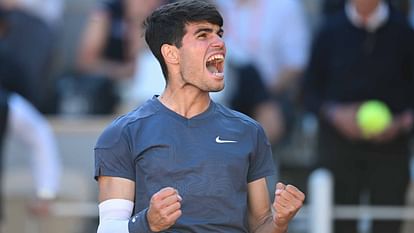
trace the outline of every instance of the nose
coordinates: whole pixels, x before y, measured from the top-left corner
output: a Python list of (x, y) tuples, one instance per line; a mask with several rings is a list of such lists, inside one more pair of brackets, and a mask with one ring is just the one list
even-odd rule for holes
[(217, 35), (216, 35), (213, 42), (212, 41), (212, 46), (218, 48), (223, 48), (225, 47), (225, 43), (223, 38), (221, 36)]

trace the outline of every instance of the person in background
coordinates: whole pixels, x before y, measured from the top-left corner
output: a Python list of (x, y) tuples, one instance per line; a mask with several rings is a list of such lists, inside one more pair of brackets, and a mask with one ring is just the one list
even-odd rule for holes
[(53, 113), (55, 108), (54, 98), (50, 98), (55, 92), (54, 86), (55, 58), (57, 46), (57, 40), (64, 8), (64, 0), (0, 0), (0, 8), (5, 12), (5, 16), (8, 21), (8, 35), (2, 38), (3, 49), (9, 50), (7, 51), (26, 73), (24, 76), (14, 80), (22, 92), (18, 92), (43, 113)]
[(135, 68), (135, 61), (136, 55), (142, 45), (142, 41), (140, 33), (140, 25), (144, 20), (146, 7), (152, 7), (150, 3), (155, 3), (158, 1), (109, 0), (104, 1), (99, 1), (97, 6), (91, 13), (80, 42), (77, 64), (79, 70), (83, 72), (94, 73), (116, 80), (130, 78)]
[(226, 48), (223, 39), (223, 20), (215, 6), (206, 1), (196, 0), (185, 0), (170, 4), (163, 5), (152, 13), (145, 21), (145, 39), (154, 55), (160, 63), (167, 84), (161, 96), (155, 96), (137, 108), (113, 121), (100, 136), (95, 147), (95, 174), (99, 187), (99, 233), (117, 232), (121, 233), (166, 232), (270, 232), (279, 233), (286, 232), (290, 221), (299, 210), (303, 203), (305, 195), (293, 185), (278, 184), (274, 187), (275, 199), (272, 204), (270, 200), (265, 177), (275, 173), (270, 144), (262, 128), (258, 123), (247, 116), (229, 109), (211, 100), (210, 93), (221, 91), (224, 87), (224, 62), (226, 55)]
[[(389, 6), (385, 0), (348, 0), (342, 10), (336, 14), (327, 16), (314, 41), (310, 62), (303, 84), (303, 99), (305, 107), (319, 117), (319, 126), (317, 142), (317, 167), (329, 168), (334, 177), (334, 200), (337, 205), (358, 205), (363, 194), (368, 194), (369, 205), (403, 206), (409, 181), (410, 139), (412, 135), (414, 102), (414, 32), (403, 15)], [(383, 101), (392, 112), (392, 122), (381, 134), (365, 137), (357, 122), (356, 117), (360, 104), (373, 99)], [(399, 232), (401, 221), (395, 220), (373, 220), (372, 233), (382, 233)], [(335, 224), (335, 233), (357, 233), (357, 225), (355, 220), (337, 220)]]
[[(53, 130), (44, 115), (27, 99), (22, 95), (28, 95), (31, 91), (23, 88), (28, 85), (20, 85), (26, 78), (27, 72), (24, 67), (9, 49), (7, 42), (8, 33), (11, 27), (10, 22), (6, 16), (7, 11), (0, 11), (0, 154), (3, 155), (3, 150), (4, 138), (11, 136), (18, 139), (32, 154), (32, 165), (34, 181), (36, 189), (35, 197), (30, 208), (35, 214), (44, 214), (48, 212), (48, 208), (51, 200), (55, 199), (59, 188), (61, 171), (60, 158)], [(0, 162), (5, 159), (1, 155)]]
[[(225, 31), (225, 39), (229, 49), (228, 59), (230, 67), (235, 67), (235, 76), (240, 77), (238, 87), (233, 88), (234, 95), (233, 100), (234, 106), (261, 122), (267, 132), (272, 144), (278, 144), (285, 138), (293, 122), (294, 100), (293, 96), (297, 87), (297, 82), (307, 62), (308, 47), (310, 36), (310, 31), (306, 23), (304, 9), (300, 1), (292, 0), (261, 0), (257, 1), (249, 0), (216, 0), (218, 6), (226, 20)], [(254, 88), (255, 86), (258, 90), (245, 93), (244, 89)], [(258, 96), (253, 93), (268, 93), (263, 96)], [(249, 74), (257, 74), (243, 76), (247, 69)]]
[[(342, 10), (347, 0), (322, 0), (322, 12), (325, 16), (326, 15), (332, 14), (338, 11)], [(386, 0), (390, 5), (391, 6), (399, 10), (406, 15), (409, 15), (409, 10), (412, 5), (413, 4), (411, 0)]]
[(7, 98), (7, 115), (5, 116), (7, 124), (2, 133), (8, 136), (15, 138), (21, 142), (24, 147), (28, 148), (31, 154), (33, 179), (35, 191), (34, 199), (29, 202), (29, 210), (38, 215), (46, 215), (50, 213), (50, 204), (56, 199), (59, 189), (61, 173), (61, 163), (57, 143), (52, 128), (47, 120), (37, 109), (21, 96), (16, 93), (6, 93), (2, 90), (2, 96)]
[[(162, 4), (164, 0), (105, 0), (98, 2), (97, 6), (91, 13), (81, 36), (76, 63), (76, 70), (80, 75), (84, 75), (88, 78), (98, 78), (97, 82), (105, 82), (106, 89), (96, 90), (96, 95), (101, 97), (96, 98), (94, 103), (90, 103), (91, 106), (103, 104), (99, 101), (106, 98), (107, 105), (104, 110), (96, 110), (97, 113), (113, 113), (119, 105), (119, 101), (122, 96), (122, 84), (127, 82), (131, 79), (136, 70), (137, 58), (144, 45), (142, 37), (141, 25), (146, 16), (155, 8)], [(90, 80), (84, 80), (84, 82), (90, 82)]]

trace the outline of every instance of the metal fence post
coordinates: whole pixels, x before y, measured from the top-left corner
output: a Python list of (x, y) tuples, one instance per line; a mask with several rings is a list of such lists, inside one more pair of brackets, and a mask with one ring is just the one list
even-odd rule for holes
[(309, 185), (309, 219), (310, 233), (332, 233), (333, 231), (333, 181), (331, 173), (325, 169), (317, 169), (310, 174)]

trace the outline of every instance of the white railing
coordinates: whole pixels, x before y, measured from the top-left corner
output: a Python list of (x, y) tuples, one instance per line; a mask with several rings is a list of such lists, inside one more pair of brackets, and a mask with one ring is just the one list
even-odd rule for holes
[(315, 170), (310, 176), (308, 185), (309, 187), (308, 199), (309, 197), (309, 205), (304, 207), (299, 213), (298, 218), (307, 218), (309, 223), (310, 229), (309, 233), (333, 233), (333, 219), (362, 219), (399, 220), (414, 220), (414, 207), (380, 206), (350, 205), (333, 205), (333, 179), (331, 173), (324, 169)]

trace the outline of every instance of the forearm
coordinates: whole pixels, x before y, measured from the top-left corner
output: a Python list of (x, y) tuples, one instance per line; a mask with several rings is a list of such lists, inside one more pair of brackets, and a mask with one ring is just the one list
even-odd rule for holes
[[(305, 196), (299, 189), (292, 185), (286, 185), (280, 182), (278, 182), (276, 186), (275, 195), (275, 199), (270, 208), (267, 198), (263, 194), (261, 198), (252, 199), (249, 211), (249, 221), (250, 231), (256, 233), (283, 233), (287, 232), (289, 222), (291, 221), (303, 204)], [(253, 182), (249, 184), (250, 192), (249, 194), (253, 195), (256, 194), (254, 188), (259, 189), (267, 184), (262, 179), (257, 182)]]
[(132, 210), (134, 205), (132, 201), (121, 199), (111, 199), (103, 202), (99, 204), (99, 224), (97, 233), (110, 233), (114, 232), (125, 233), (152, 233), (149, 227), (146, 215), (147, 213), (147, 209), (145, 209), (135, 215), (131, 217)]
[(9, 99), (10, 113), (9, 122), (10, 131), (25, 143), (29, 148), (33, 156), (32, 161), (32, 168), (36, 186), (36, 190), (38, 198), (50, 199), (56, 196), (60, 183), (61, 167), (57, 144), (52, 128), (46, 118), (33, 106), (26, 100), (17, 94), (12, 94)]

